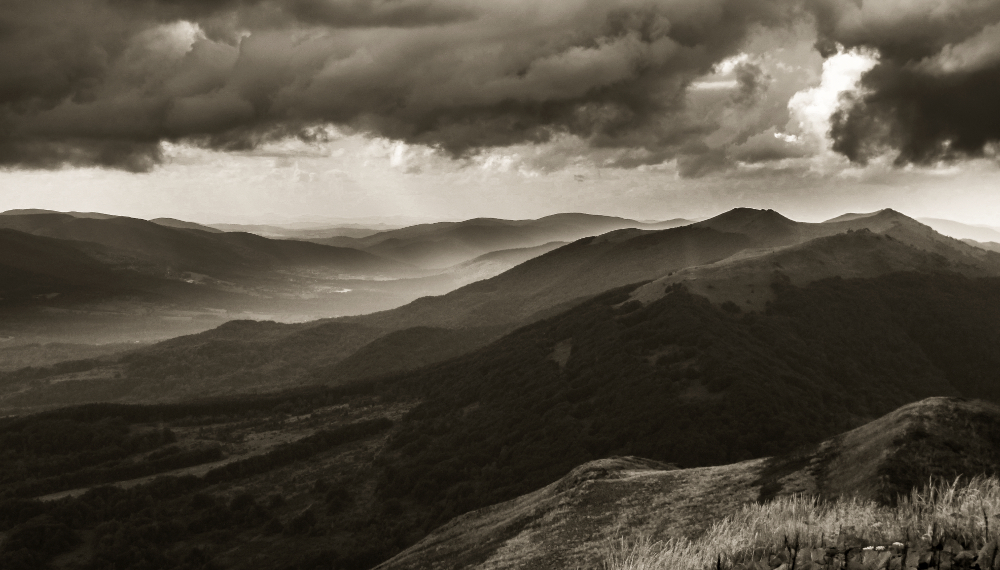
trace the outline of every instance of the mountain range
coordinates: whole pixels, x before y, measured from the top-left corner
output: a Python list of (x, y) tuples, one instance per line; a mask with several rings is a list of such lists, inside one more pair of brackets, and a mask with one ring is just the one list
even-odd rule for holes
[[(0, 311), (8, 312), (2, 335), (24, 342), (79, 341), (118, 342), (125, 339), (113, 330), (127, 331), (126, 337), (140, 330), (143, 341), (200, 331), (240, 316), (297, 321), (374, 311), (401, 305), (418, 297), (443, 293), (474, 281), (495, 275), (563, 243), (546, 241), (549, 235), (599, 234), (610, 222), (604, 218), (582, 215), (563, 215), (558, 222), (509, 221), (512, 227), (536, 228), (515, 239), (493, 241), (525, 245), (515, 249), (480, 247), (483, 255), (466, 260), (467, 248), (461, 247), (460, 264), (432, 271), (352, 247), (338, 247), (294, 239), (271, 239), (245, 232), (229, 232), (203, 225), (167, 218), (145, 220), (94, 213), (62, 213), (43, 210), (14, 210), (0, 214), (0, 229), (6, 232), (0, 277), (4, 283)], [(609, 218), (617, 225), (643, 225), (629, 220)], [(455, 244), (440, 243), (438, 249), (443, 252)]]
[(124, 217), (97, 218), (55, 213), (0, 215), (0, 227), (30, 234), (85, 244), (77, 247), (85, 248), (92, 244), (104, 246), (103, 250), (91, 250), (91, 255), (110, 264), (126, 265), (165, 275), (199, 273), (225, 278), (257, 276), (264, 272), (282, 269), (308, 269), (332, 271), (337, 273), (394, 276), (412, 273), (405, 265), (349, 248), (338, 248), (291, 240), (271, 240), (247, 233), (227, 233), (183, 223), (168, 225)]
[(550, 242), (567, 242), (626, 228), (654, 230), (687, 225), (689, 220), (677, 219), (653, 223), (646, 223), (615, 217), (580, 214), (558, 214), (534, 220), (510, 220), (479, 218), (458, 222), (444, 222), (418, 225), (377, 233), (361, 238), (344, 237), (315, 240), (319, 243), (344, 247), (354, 247), (389, 258), (428, 268), (444, 268), (464, 262), (493, 251), (527, 248)]
[[(902, 271), (954, 272), (971, 277), (1000, 275), (1000, 255), (939, 234), (916, 221), (890, 210), (813, 224), (792, 221), (773, 211), (738, 209), (689, 226), (655, 231), (634, 229), (619, 230), (554, 248), (492, 278), (477, 281), (444, 295), (421, 298), (395, 309), (361, 316), (292, 325), (273, 325), (273, 339), (260, 340), (256, 323), (229, 322), (224, 341), (214, 332), (180, 338), (136, 353), (116, 363), (101, 363), (106, 376), (120, 375), (134, 382), (167, 382), (176, 397), (254, 391), (318, 382), (340, 383), (385, 373), (414, 369), (477, 349), (517, 328), (557, 314), (609, 289), (646, 281), (628, 296), (646, 305), (661, 298), (677, 286), (737, 311), (763, 311), (775, 298), (775, 284), (800, 287), (825, 277), (871, 278)], [(316, 345), (334, 341), (339, 348), (315, 354), (297, 347)], [(487, 255), (531, 257), (539, 249)], [(208, 366), (209, 361), (225, 354), (230, 366)], [(24, 391), (16, 397), (37, 401)], [(338, 329), (344, 331), (343, 340), (336, 340)], [(357, 351), (358, 356), (340, 365)]]
[[(942, 234), (893, 210), (843, 216), (818, 224), (799, 223), (770, 210), (737, 209), (700, 222), (668, 229), (626, 228), (572, 241), (490, 253), (469, 264), (520, 262), (501, 274), (383, 312), (290, 324), (243, 320), (127, 352), (0, 373), (0, 438), (0, 529), (18, 545), (39, 533), (56, 533), (60, 553), (124, 567), (142, 562), (151, 568), (277, 568), (535, 568), (599, 565), (609, 537), (622, 532), (691, 537), (743, 505), (803, 492), (830, 498), (845, 492), (884, 503), (933, 476), (996, 474), (1000, 466), (996, 434), (1000, 432), (1000, 254)], [(64, 240), (5, 229), (15, 238), (49, 246), (50, 272), (76, 258)], [(107, 264), (92, 255), (68, 273), (103, 277)], [(24, 555), (45, 564), (58, 560), (26, 546)], [(0, 560), (13, 560), (5, 541)], [(161, 226), (164, 230), (227, 235)]]

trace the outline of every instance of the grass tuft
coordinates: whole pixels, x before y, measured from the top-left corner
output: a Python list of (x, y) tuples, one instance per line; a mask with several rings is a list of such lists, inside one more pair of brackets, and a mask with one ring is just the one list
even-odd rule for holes
[(932, 481), (925, 487), (900, 498), (895, 508), (855, 497), (825, 500), (805, 495), (781, 496), (769, 502), (748, 504), (732, 515), (715, 523), (700, 536), (691, 539), (680, 537), (658, 540), (648, 536), (620, 538), (607, 548), (604, 570), (704, 570), (709, 568), (768, 567), (805, 558), (842, 557), (883, 552), (899, 556), (905, 550), (913, 553), (943, 551), (946, 543), (955, 545), (952, 550), (977, 550), (1000, 533), (1000, 481), (995, 477), (977, 477), (970, 480)]

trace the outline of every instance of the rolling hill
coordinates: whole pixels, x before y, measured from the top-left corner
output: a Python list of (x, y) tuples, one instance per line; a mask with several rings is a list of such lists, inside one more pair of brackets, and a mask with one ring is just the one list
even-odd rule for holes
[[(343, 341), (359, 352), (337, 350), (317, 358), (300, 352), (291, 360), (285, 350), (268, 348), (280, 340), (257, 341), (254, 323), (232, 323), (225, 351), (232, 364), (229, 368), (204, 368), (190, 355), (217, 350), (212, 335), (186, 337), (158, 348), (144, 349), (126, 363), (109, 368), (140, 384), (155, 383), (161, 386), (159, 396), (166, 401), (195, 394), (218, 395), (316, 382), (337, 383), (414, 369), (477, 349), (518, 327), (555, 315), (604, 291), (631, 283), (650, 282), (630, 293), (630, 299), (652, 304), (678, 286), (733, 310), (763, 312), (775, 298), (774, 284), (799, 287), (825, 278), (871, 278), (902, 271), (954, 272), (971, 277), (1000, 275), (1000, 256), (944, 236), (896, 212), (886, 211), (823, 224), (800, 224), (769, 211), (737, 210), (692, 226), (657, 231), (621, 230), (563, 246), (531, 259), (495, 277), (473, 283), (441, 296), (422, 298), (393, 310), (339, 319), (371, 330), (371, 347), (354, 346), (355, 339)], [(326, 342), (338, 342), (317, 323), (298, 325), (274, 325), (276, 336), (305, 339), (313, 329)], [(179, 381), (179, 370), (201, 382)], [(126, 398), (147, 398), (149, 393), (139, 390)], [(245, 340), (235, 333), (247, 326)], [(709, 226), (746, 233), (723, 232)], [(373, 358), (384, 364), (369, 364)]]
[(8, 229), (0, 229), (0, 294), (7, 303), (18, 297), (53, 293), (66, 294), (72, 292), (105, 290), (122, 290), (122, 283), (107, 266), (82, 253), (66, 241), (35, 236)]
[(157, 218), (149, 220), (149, 221), (158, 225), (180, 229), (191, 229), (203, 231), (211, 233), (223, 233), (223, 231), (213, 227), (177, 219), (171, 218)]
[(1000, 253), (1000, 243), (996, 242), (978, 242), (974, 240), (964, 239), (963, 242), (969, 245), (982, 249), (995, 252)]
[(84, 343), (151, 341), (203, 331), (232, 319), (277, 319), (297, 321), (380, 310), (403, 304), (423, 294), (450, 290), (455, 286), (448, 278), (434, 283), (399, 278), (425, 275), (421, 270), (350, 248), (335, 248), (303, 241), (273, 240), (250, 234), (202, 230), (185, 222), (170, 221), (168, 225), (117, 216), (35, 211), (0, 214), (0, 337), (15, 345), (53, 342)]
[[(713, 274), (715, 279), (726, 279), (730, 273), (756, 275), (748, 280), (746, 289), (763, 280), (763, 292), (775, 267), (767, 265), (784, 262), (800, 264), (787, 274), (798, 284), (829, 276), (872, 276), (890, 271), (937, 266), (976, 275), (1000, 275), (1000, 256), (947, 237), (895, 211), (887, 210), (848, 221), (813, 224), (792, 221), (771, 210), (736, 209), (711, 219), (688, 226), (657, 231), (622, 230), (580, 240), (530, 260), (494, 278), (480, 281), (439, 297), (424, 298), (394, 310), (358, 318), (392, 328), (424, 325), (453, 327), (526, 323), (600, 292), (626, 284), (659, 278), (663, 282), (694, 281), (702, 274)], [(810, 240), (864, 230), (874, 235), (883, 235), (899, 245), (883, 252), (885, 260), (865, 259), (871, 252), (861, 243), (873, 244), (873, 240), (837, 240), (807, 245)], [(801, 245), (801, 250), (780, 251)], [(845, 259), (833, 262), (839, 254)]]
[[(226, 232), (242, 232), (254, 234), (269, 238), (279, 239), (318, 240), (337, 237), (362, 238), (381, 232), (399, 228), (399, 226), (380, 224), (359, 224), (333, 225), (303, 224), (308, 227), (297, 227), (300, 225), (226, 224), (218, 223), (208, 226)], [(330, 245), (339, 245), (335, 242)]]
[(966, 224), (950, 220), (935, 218), (919, 218), (919, 221), (931, 227), (936, 231), (954, 238), (961, 239), (970, 239), (983, 242), (996, 242), (1000, 241), (1000, 230), (986, 226)]
[(644, 223), (621, 218), (583, 214), (558, 214), (534, 220), (509, 220), (480, 218), (457, 222), (445, 222), (418, 225), (378, 233), (362, 238), (334, 238), (316, 241), (330, 245), (359, 248), (382, 256), (427, 268), (444, 268), (468, 261), (490, 252), (501, 250), (530, 248), (557, 241), (568, 242), (621, 229), (632, 228), (652, 230), (681, 226), (690, 222), (679, 219), (655, 223)]
[(69, 214), (48, 213), (0, 216), (0, 227), (41, 236), (104, 246), (102, 261), (122, 265), (137, 266), (141, 270), (172, 274), (190, 272), (225, 278), (259, 278), (263, 272), (295, 268), (358, 275), (391, 276), (414, 275), (413, 268), (354, 249), (329, 247), (311, 243), (288, 240), (272, 240), (251, 234), (211, 232), (185, 227), (172, 227), (134, 218), (114, 217), (102, 219), (77, 217)]

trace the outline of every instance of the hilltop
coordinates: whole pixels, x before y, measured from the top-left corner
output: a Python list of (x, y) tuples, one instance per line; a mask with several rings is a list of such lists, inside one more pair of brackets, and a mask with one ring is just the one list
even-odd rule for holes
[[(791, 225), (774, 215), (754, 216), (752, 212), (740, 212), (743, 223), (766, 227), (762, 237), (769, 246), (745, 251), (715, 263), (682, 269), (653, 281), (636, 292), (634, 298), (647, 302), (660, 297), (673, 284), (683, 283), (686, 288), (717, 303), (731, 302), (745, 310), (762, 310), (773, 297), (771, 285), (778, 276), (789, 283), (802, 286), (817, 280), (833, 277), (872, 277), (905, 270), (936, 271), (952, 271), (971, 276), (1000, 275), (1000, 255), (937, 233), (930, 228), (892, 210), (884, 210), (876, 213), (863, 215), (849, 214), (821, 224), (803, 224)], [(803, 242), (804, 236), (817, 236)]]
[(889, 502), (936, 477), (952, 480), (956, 476), (992, 475), (1000, 472), (1000, 407), (985, 402), (945, 398), (932, 398), (907, 405), (867, 424), (790, 455), (714, 467), (684, 469), (634, 457), (603, 459), (585, 463), (551, 484), (523, 496), (457, 517), (402, 553), (377, 568), (384, 570), (427, 568), (452, 569), (514, 569), (596, 567), (607, 557), (611, 541), (618, 537), (643, 537), (651, 541), (696, 537), (724, 517), (737, 513), (743, 505), (802, 493), (832, 499), (843, 496)]

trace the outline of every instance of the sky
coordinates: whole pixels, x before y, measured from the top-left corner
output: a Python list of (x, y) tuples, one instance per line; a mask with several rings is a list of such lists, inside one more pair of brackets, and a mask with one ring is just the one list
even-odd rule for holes
[(7, 0), (0, 16), (0, 210), (23, 208), (93, 211), (147, 218), (172, 217), (201, 222), (271, 222), (340, 219), (414, 221), (478, 217), (531, 218), (569, 210), (645, 219), (702, 218), (738, 206), (776, 209), (795, 219), (810, 221), (891, 207), (911, 215), (1000, 226), (1000, 4), (991, 0), (442, 0)]

